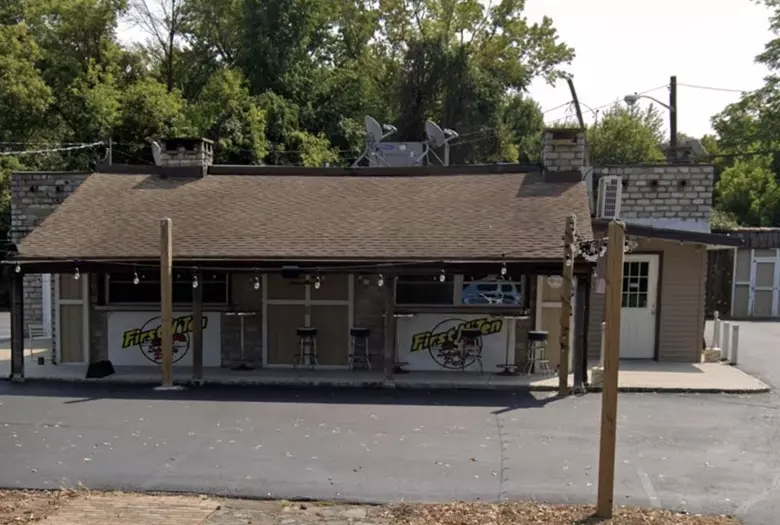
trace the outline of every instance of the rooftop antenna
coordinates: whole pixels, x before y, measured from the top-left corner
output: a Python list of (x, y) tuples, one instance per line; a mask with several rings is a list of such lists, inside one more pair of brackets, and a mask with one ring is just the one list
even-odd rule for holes
[(397, 127), (388, 124), (380, 125), (377, 120), (370, 116), (364, 117), (364, 123), (366, 131), (366, 145), (364, 150), (360, 157), (353, 163), (352, 167), (357, 167), (362, 160), (368, 157), (372, 157), (380, 161), (389, 166), (389, 163), (382, 157), (379, 145), (382, 140), (397, 132)]
[[(451, 129), (447, 128), (443, 129), (431, 120), (427, 120), (425, 124), (425, 130), (427, 138), (425, 149), (420, 159), (425, 158), (429, 154), (433, 155), (443, 166), (449, 166), (450, 160), (450, 141), (458, 137), (458, 133)], [(444, 161), (432, 149), (444, 146)]]

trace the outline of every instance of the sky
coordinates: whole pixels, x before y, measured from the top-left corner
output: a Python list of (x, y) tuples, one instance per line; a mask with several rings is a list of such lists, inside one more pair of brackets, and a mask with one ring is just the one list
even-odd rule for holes
[[(768, 70), (754, 63), (754, 58), (773, 36), (769, 30), (769, 10), (748, 0), (527, 0), (526, 11), (529, 21), (540, 21), (544, 15), (551, 18), (562, 40), (575, 49), (576, 56), (568, 70), (572, 73), (579, 100), (594, 109), (634, 93), (662, 86), (659, 90), (647, 94), (668, 103), (668, 83), (671, 75), (676, 75), (678, 82), (678, 130), (696, 138), (711, 132), (710, 117), (740, 98), (739, 94), (679, 86), (683, 84), (741, 90), (752, 90), (761, 86)], [(537, 79), (530, 88), (530, 94), (546, 111), (572, 100), (565, 81), (553, 87)], [(566, 108), (546, 112), (545, 119), (548, 123), (567, 116)], [(653, 103), (643, 99), (642, 105)], [(592, 113), (584, 117), (592, 120)]]
[[(754, 58), (773, 36), (768, 27), (769, 10), (748, 0), (526, 0), (526, 14), (530, 22), (540, 21), (544, 15), (552, 18), (561, 40), (575, 49), (576, 57), (567, 69), (572, 75), (586, 121), (592, 121), (594, 114), (583, 106), (602, 110), (628, 94), (660, 88), (647, 94), (667, 103), (669, 77), (676, 74), (678, 81), (678, 130), (696, 138), (712, 132), (710, 118), (730, 103), (739, 100), (739, 93), (687, 87), (683, 84), (730, 90), (753, 90), (761, 86), (768, 70), (754, 63)], [(538, 101), (545, 113), (546, 123), (575, 118), (568, 108), (553, 109), (572, 100), (565, 82), (550, 86), (538, 79), (529, 88), (530, 96)], [(119, 37), (125, 41), (144, 38), (140, 32), (121, 23)], [(642, 105), (654, 103), (643, 99)]]

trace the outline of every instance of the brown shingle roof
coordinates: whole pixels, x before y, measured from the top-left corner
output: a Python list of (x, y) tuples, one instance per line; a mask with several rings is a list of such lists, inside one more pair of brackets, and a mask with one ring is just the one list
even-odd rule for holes
[(397, 176), (211, 175), (197, 179), (166, 179), (156, 175), (93, 173), (67, 200), (19, 245), (19, 259), (138, 259), (159, 257), (160, 218), (172, 218), (174, 257), (182, 259), (330, 260), (458, 260), (495, 259), (506, 253), (508, 260), (561, 259), (565, 217), (575, 212), (582, 237), (591, 238), (590, 215), (585, 183), (577, 182), (544, 183), (541, 174), (505, 173), (501, 174)]

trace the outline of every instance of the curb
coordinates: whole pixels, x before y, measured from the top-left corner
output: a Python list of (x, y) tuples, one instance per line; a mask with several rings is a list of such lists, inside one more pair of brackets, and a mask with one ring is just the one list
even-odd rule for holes
[[(461, 384), (400, 382), (384, 380), (345, 381), (299, 380), (281, 379), (249, 380), (237, 378), (233, 381), (204, 379), (202, 385), (193, 385), (192, 379), (174, 380), (174, 385), (182, 387), (221, 386), (270, 387), (297, 388), (335, 388), (405, 390), (451, 390), (490, 391), (557, 392), (558, 388), (554, 385), (536, 385), (486, 384)], [(622, 393), (695, 394), (729, 394), (733, 395), (758, 394), (770, 392), (772, 388), (766, 386), (751, 388), (691, 388), (671, 387), (667, 388), (657, 387), (619, 387), (618, 391)], [(146, 379), (125, 379), (108, 377), (102, 378), (65, 378), (27, 377), (22, 382), (83, 384), (116, 386), (121, 385), (131, 385), (157, 387), (160, 383)], [(587, 387), (586, 393), (602, 393), (602, 387)], [(9, 378), (1, 379), (10, 381)]]

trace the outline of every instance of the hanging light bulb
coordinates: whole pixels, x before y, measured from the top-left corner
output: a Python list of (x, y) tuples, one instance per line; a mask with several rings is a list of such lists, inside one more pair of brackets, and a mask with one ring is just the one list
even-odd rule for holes
[(21, 273), (22, 268), (21, 267), (19, 264), (16, 264), (15, 268), (15, 272), (17, 273)]
[(134, 285), (138, 285), (140, 281), (140, 278), (137, 272), (134, 272), (133, 279), (133, 283)]
[(321, 281), (319, 276), (316, 276), (315, 279), (314, 284), (314, 288), (316, 289), (320, 289), (321, 285)]
[(382, 274), (379, 274), (378, 276), (377, 283), (378, 287), (383, 287), (384, 285), (384, 278)]
[(508, 270), (506, 264), (507, 263), (503, 263), (500, 272), (502, 276), (506, 276), (508, 272)]
[(75, 280), (79, 280), (80, 278), (80, 272), (78, 268), (79, 267), (76, 267), (74, 273), (73, 277)]
[(443, 283), (444, 282), (446, 281), (446, 274), (444, 269), (442, 269), (440, 274), (439, 277), (439, 281)]
[(565, 265), (566, 267), (570, 267), (572, 265), (572, 261), (570, 257), (567, 257), (565, 260)]
[(193, 275), (192, 285), (193, 289), (194, 289), (198, 288), (199, 284), (198, 278), (197, 275)]
[(255, 290), (259, 290), (261, 285), (260, 279), (258, 276), (254, 276), (256, 277), (253, 277), (253, 281), (252, 285), (254, 289)]

